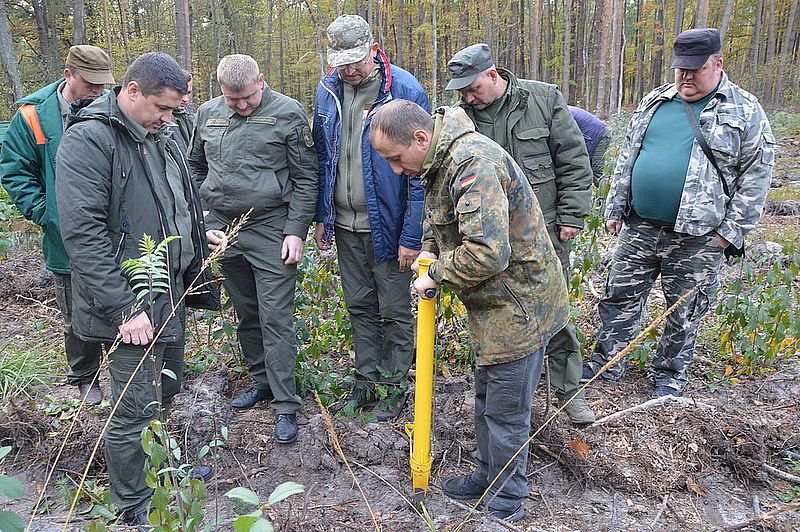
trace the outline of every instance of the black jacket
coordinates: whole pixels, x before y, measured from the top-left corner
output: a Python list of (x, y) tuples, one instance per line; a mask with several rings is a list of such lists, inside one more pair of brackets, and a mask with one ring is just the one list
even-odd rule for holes
[(195, 247), (194, 259), (181, 278), (177, 278), (176, 268), (168, 262), (170, 280), (167, 292), (155, 294), (152, 308), (138, 306), (129, 281), (119, 265), (127, 259), (140, 257), (139, 243), (143, 234), (148, 234), (158, 242), (164, 239), (166, 212), (158, 195), (140, 144), (135, 140), (126, 126), (116, 98), (120, 87), (102, 97), (75, 115), (64, 135), (57, 156), (56, 189), (63, 240), (72, 263), (73, 309), (73, 327), (78, 335), (87, 340), (113, 341), (123, 320), (142, 310), (148, 311), (156, 334), (164, 327), (157, 341), (173, 341), (182, 337), (184, 331), (179, 312), (181, 295), (198, 274), (207, 252), (204, 227), (199, 196), (182, 152), (172, 138), (167, 139), (167, 148), (181, 169), (185, 193), (192, 215), (192, 243), (179, 243)]

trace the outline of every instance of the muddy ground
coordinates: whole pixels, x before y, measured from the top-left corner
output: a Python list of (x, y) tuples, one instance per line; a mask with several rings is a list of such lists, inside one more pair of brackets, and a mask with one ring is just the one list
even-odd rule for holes
[[(725, 530), (772, 511), (779, 515), (740, 530), (800, 530), (800, 513), (788, 510), (778, 496), (794, 485), (768, 471), (764, 465), (791, 472), (785, 452), (800, 453), (800, 356), (787, 356), (774, 371), (727, 386), (712, 387), (708, 375), (724, 370), (724, 363), (715, 358), (715, 338), (703, 334), (685, 400), (668, 402), (583, 429), (573, 428), (562, 414), (546, 424), (533, 441), (528, 468), (531, 491), (525, 505), (526, 519), (513, 525), (496, 522), (446, 498), (439, 487), (444, 477), (470, 471), (476, 445), (472, 423), (472, 377), (465, 373), (436, 380), (432, 479), (425, 506), (436, 530), (486, 531), (491, 530)], [(234, 366), (216, 365), (188, 379), (176, 403), (168, 426), (189, 457), (227, 428), (228, 438), (215, 459), (216, 476), (208, 485), (206, 520), (233, 518), (236, 508), (223, 494), (235, 486), (249, 487), (263, 499), (279, 484), (290, 479), (306, 486), (306, 493), (289, 498), (268, 510), (277, 531), (327, 531), (358, 530), (411, 531), (431, 529), (410, 501), (408, 439), (403, 428), (413, 417), (411, 401), (394, 422), (374, 424), (355, 418), (335, 417), (332, 428), (347, 464), (335, 449), (331, 431), (312, 397), (307, 397), (299, 418), (301, 435), (295, 445), (277, 446), (273, 440), (274, 413), (265, 404), (243, 413), (231, 412), (229, 399), (248, 385)], [(75, 390), (55, 381), (0, 404), (0, 444), (15, 447), (3, 467), (26, 484), (27, 496), (16, 502), (0, 500), (0, 508), (28, 516), (70, 423), (45, 412), (41, 406), (75, 397)], [(58, 346), (59, 319), (50, 281), (36, 252), (17, 252), (0, 264), (0, 338), (17, 345)], [(47, 486), (44, 513), (36, 518), (31, 530), (62, 530), (67, 511), (57, 479), (78, 478), (110, 409), (105, 405), (80, 414), (58, 462), (54, 479)], [(587, 395), (599, 418), (647, 402), (652, 388), (645, 372), (633, 369), (620, 382), (591, 385)], [(798, 214), (772, 203), (755, 239), (755, 253), (776, 253), (776, 247), (758, 242), (797, 233)], [(800, 178), (793, 165), (800, 153), (800, 139), (787, 139), (775, 184), (791, 189)], [(555, 411), (555, 401), (541, 385), (534, 408), (533, 427), (538, 430)], [(92, 480), (107, 482), (102, 451), (89, 469)], [(88, 517), (79, 514), (67, 528), (76, 531), (88, 526)], [(581, 327), (589, 335), (596, 324), (591, 313)], [(602, 273), (598, 271), (595, 286), (600, 286)]]

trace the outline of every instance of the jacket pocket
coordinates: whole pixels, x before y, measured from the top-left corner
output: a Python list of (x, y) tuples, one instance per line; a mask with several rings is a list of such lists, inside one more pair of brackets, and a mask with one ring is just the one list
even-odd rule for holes
[(481, 195), (477, 192), (472, 192), (466, 194), (460, 198), (456, 208), (460, 231), (464, 236), (471, 237), (480, 237), (484, 235), (483, 228), (481, 202)]
[(513, 133), (517, 142), (514, 148), (515, 154), (515, 159), (523, 159), (533, 156), (549, 155), (549, 148), (547, 142), (550, 132), (549, 127), (535, 127)]
[(270, 207), (274, 207), (283, 203), (281, 188), (274, 170), (262, 169), (249, 175), (238, 175), (238, 190), (230, 194), (231, 198), (230, 212), (238, 215), (252, 208), (255, 213), (263, 212)]
[(558, 199), (553, 163), (549, 154), (542, 156), (537, 156), (527, 157), (522, 160), (525, 173), (541, 208), (546, 223), (551, 223), (555, 221), (557, 203)]

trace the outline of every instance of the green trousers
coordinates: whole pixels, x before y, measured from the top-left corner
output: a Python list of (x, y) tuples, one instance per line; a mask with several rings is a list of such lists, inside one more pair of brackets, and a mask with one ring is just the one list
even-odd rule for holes
[(64, 325), (65, 349), (69, 370), (67, 377), (67, 384), (77, 385), (91, 382), (99, 370), (100, 363), (102, 359), (102, 351), (100, 343), (81, 340), (74, 332), (72, 326), (72, 310), (71, 275), (54, 273), (54, 279), (56, 302), (61, 312)]
[[(295, 370), (297, 350), (295, 329), (293, 324), (294, 294), (296, 279), (296, 266), (285, 266), (280, 259), (256, 265), (244, 255), (225, 256), (221, 261), (222, 271), (225, 277), (224, 286), (231, 298), (240, 320), (237, 331), (239, 341), (255, 387), (263, 390), (270, 389), (275, 397), (271, 404), (278, 414), (292, 414), (301, 408), (301, 399), (296, 393)], [(280, 238), (271, 242), (264, 242), (265, 246), (279, 246), (273, 252), (280, 256)]]
[(344, 296), (353, 332), (357, 378), (369, 383), (380, 382), (398, 383), (405, 378), (411, 364), (414, 350), (414, 320), (411, 312), (410, 285), (412, 274), (410, 268), (400, 273), (397, 259), (375, 265), (370, 233), (356, 233), (337, 227), (335, 233), (339, 266)]
[[(156, 343), (137, 371), (136, 367), (143, 358), (147, 346), (137, 346), (129, 344), (121, 344), (109, 354), (112, 398), (113, 404), (119, 403), (106, 434), (105, 456), (109, 475), (112, 500), (122, 512), (139, 512), (146, 508), (153, 491), (146, 485), (145, 456), (140, 440), (142, 431), (153, 420), (168, 412), (175, 394), (180, 391), (184, 366), (184, 341), (167, 343)], [(177, 380), (161, 372), (165, 368), (171, 370), (176, 376)], [(133, 378), (123, 396), (123, 390), (132, 374)]]
[[(574, 324), (570, 321), (567, 325), (552, 338), (546, 348), (546, 353), (550, 375), (550, 383), (558, 396), (569, 397), (578, 389), (582, 371), (582, 358)], [(570, 262), (570, 254), (571, 246), (569, 241), (565, 242), (561, 241), (557, 233), (558, 227), (554, 224), (548, 224), (548, 232), (562, 266), (566, 283), (569, 290)]]

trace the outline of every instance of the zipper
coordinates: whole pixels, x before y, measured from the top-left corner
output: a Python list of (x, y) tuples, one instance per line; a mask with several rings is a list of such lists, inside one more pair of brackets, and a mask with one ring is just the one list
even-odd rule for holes
[(520, 300), (508, 286), (503, 279), (500, 279), (501, 284), (522, 312), (527, 323), (531, 320), (527, 311)]

